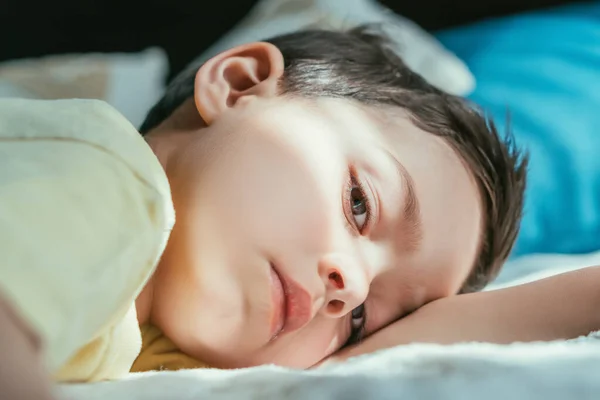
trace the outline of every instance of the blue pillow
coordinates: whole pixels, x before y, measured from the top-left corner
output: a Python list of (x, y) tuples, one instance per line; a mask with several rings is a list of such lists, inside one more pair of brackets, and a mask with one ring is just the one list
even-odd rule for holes
[(479, 104), (493, 116), (501, 131), (505, 131), (506, 114), (510, 112), (512, 129), (518, 144), (529, 150), (531, 159), (523, 223), (513, 256), (542, 252), (583, 253), (600, 249), (600, 2), (589, 3), (492, 20), (441, 32), (437, 36), (446, 47), (453, 51), (468, 64), (477, 80), (477, 88), (469, 98)]

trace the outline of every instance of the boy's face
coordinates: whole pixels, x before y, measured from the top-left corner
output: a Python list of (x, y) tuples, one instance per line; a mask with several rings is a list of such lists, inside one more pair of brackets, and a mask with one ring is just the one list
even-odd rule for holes
[(304, 101), (278, 98), (256, 99), (226, 110), (222, 116), (175, 147), (165, 165), (171, 183), (177, 222), (155, 279), (155, 319), (166, 334), (185, 351), (218, 367), (239, 367), (270, 363), (298, 367), (309, 367), (343, 346), (351, 336), (352, 327), (360, 325), (362, 304), (366, 315), (365, 334), (371, 333), (429, 301), (456, 293), (474, 262), (480, 230), (480, 207), (474, 182), (457, 156), (441, 139), (419, 130), (404, 117), (388, 123), (349, 102), (332, 100)]
[(254, 43), (222, 53), (205, 64), (197, 73), (194, 99), (181, 108), (190, 112), (172, 116), (147, 137), (169, 176), (177, 221), (153, 281), (152, 320), (184, 351), (216, 367), (239, 367), (270, 363), (298, 367), (312, 366), (357, 336), (352, 333), (364, 325), (364, 335), (372, 333), (427, 302), (456, 293), (474, 264), (481, 231), (481, 209), (476, 185), (460, 159), (441, 138), (417, 129), (406, 116), (369, 109), (344, 100), (305, 100), (276, 95), (284, 64), (280, 52), (270, 44)]

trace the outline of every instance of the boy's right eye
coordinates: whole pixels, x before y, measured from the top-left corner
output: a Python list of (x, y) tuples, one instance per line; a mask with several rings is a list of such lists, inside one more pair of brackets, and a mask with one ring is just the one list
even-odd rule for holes
[(372, 202), (367, 191), (355, 174), (353, 169), (351, 168), (346, 186), (344, 190), (343, 206), (349, 226), (351, 230), (361, 235), (365, 234), (373, 217)]
[(350, 191), (351, 205), (355, 221), (359, 230), (363, 229), (367, 221), (368, 215), (368, 200), (365, 194), (359, 186), (353, 186)]

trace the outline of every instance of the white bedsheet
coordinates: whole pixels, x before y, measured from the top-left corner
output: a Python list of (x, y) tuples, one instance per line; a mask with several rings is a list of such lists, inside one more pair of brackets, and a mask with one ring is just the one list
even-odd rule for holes
[[(449, 346), (418, 344), (400, 347), (356, 358), (345, 363), (313, 371), (300, 371), (268, 366), (235, 371), (204, 370), (134, 374), (122, 381), (60, 387), (61, 395), (74, 400), (193, 400), (200, 399), (229, 400), (258, 399), (264, 400), (277, 399), (297, 400), (302, 399), (420, 399), (555, 400), (562, 399), (573, 400), (600, 399), (600, 334), (596, 333), (575, 340), (546, 343), (515, 344), (504, 346), (481, 343), (468, 343)], [(583, 256), (534, 256), (509, 263), (498, 281), (498, 285), (504, 286), (590, 265), (600, 264), (600, 253)]]

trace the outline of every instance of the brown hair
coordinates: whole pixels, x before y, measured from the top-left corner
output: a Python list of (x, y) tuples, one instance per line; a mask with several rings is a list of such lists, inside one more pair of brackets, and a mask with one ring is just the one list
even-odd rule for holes
[[(467, 165), (478, 186), (484, 211), (483, 231), (478, 255), (472, 271), (461, 289), (462, 293), (480, 290), (497, 275), (513, 246), (520, 226), (526, 177), (527, 156), (521, 153), (515, 145), (510, 132), (501, 137), (492, 121), (479, 109), (465, 100), (441, 91), (427, 82), (418, 74), (410, 70), (392, 48), (388, 39), (374, 26), (362, 26), (348, 31), (308, 30), (267, 39), (283, 53), (285, 68), (280, 84), (281, 93), (309, 98), (323, 97), (351, 99), (365, 105), (399, 107), (409, 112), (415, 124), (425, 131), (444, 138)], [(176, 78), (169, 86), (164, 96), (150, 111), (139, 131), (144, 134), (164, 121), (186, 100), (193, 96), (195, 74), (200, 65), (192, 65)]]

